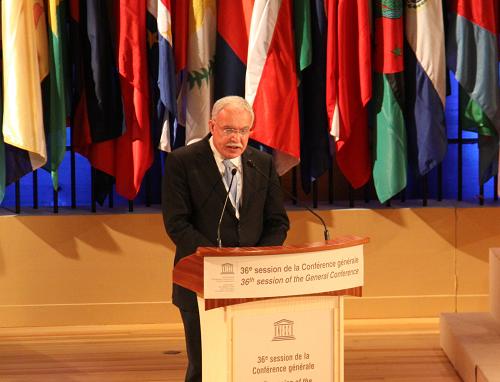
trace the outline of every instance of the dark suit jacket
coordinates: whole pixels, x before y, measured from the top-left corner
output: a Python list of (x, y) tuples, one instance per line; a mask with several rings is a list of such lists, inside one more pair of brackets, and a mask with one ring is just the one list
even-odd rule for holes
[[(226, 195), (226, 190), (209, 144), (208, 137), (200, 141), (179, 149), (169, 154), (166, 159), (162, 193), (162, 208), (165, 227), (168, 234), (176, 246), (175, 264), (182, 258), (191, 254), (200, 246), (217, 246), (217, 228)], [(259, 151), (249, 146), (242, 155), (243, 179), (243, 186), (239, 221), (232, 204), (228, 202), (221, 226), (222, 245), (226, 247), (281, 245), (285, 240), (289, 222), (284, 206), (278, 178), (270, 155)], [(182, 309), (188, 311), (197, 309), (196, 297), (194, 293), (174, 284), (173, 289), (173, 303)], [(249, 159), (263, 172), (268, 176), (269, 180), (247, 164)]]

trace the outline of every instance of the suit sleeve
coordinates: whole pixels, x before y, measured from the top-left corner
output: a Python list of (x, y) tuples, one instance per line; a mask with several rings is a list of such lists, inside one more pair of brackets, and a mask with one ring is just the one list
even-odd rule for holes
[(199, 246), (214, 246), (214, 244), (196, 229), (192, 223), (192, 202), (191, 204), (192, 191), (189, 186), (186, 168), (180, 159), (174, 154), (169, 154), (166, 159), (165, 166), (162, 189), (162, 210), (165, 228), (169, 236), (176, 246), (179, 252), (184, 256), (194, 253)]
[(273, 246), (282, 245), (286, 238), (287, 232), (289, 228), (289, 220), (284, 207), (283, 197), (278, 177), (272, 160), (269, 160), (268, 175), (269, 181), (267, 187), (266, 199), (264, 209), (264, 226), (263, 232), (259, 241), (258, 246)]

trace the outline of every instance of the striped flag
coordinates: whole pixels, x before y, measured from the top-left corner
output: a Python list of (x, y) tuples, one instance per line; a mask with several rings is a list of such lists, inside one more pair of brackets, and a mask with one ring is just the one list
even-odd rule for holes
[(299, 162), (300, 154), (300, 138), (298, 108), (297, 83), (295, 57), (292, 12), (291, 1), (283, 0), (268, 1), (264, 0), (256, 0), (254, 6), (252, 14), (249, 41), (245, 90), (245, 98), (253, 107), (255, 114), (255, 123), (251, 138), (274, 149), (276, 169), (280, 175), (285, 173)]
[(405, 51), (406, 117), (410, 161), (419, 175), (425, 175), (444, 159), (447, 147), (447, 137), (445, 123), (444, 110), (446, 94), (446, 75), (444, 33), (442, 4), (441, 0), (406, 0), (405, 26), (406, 38), (408, 45)]
[(463, 128), (478, 132), (479, 136), (479, 175), (481, 185), (498, 172), (498, 143), (500, 127), (500, 96), (498, 68), (498, 26), (496, 18), (498, 3), (484, 0), (480, 1), (462, 0), (449, 0), (449, 28), (447, 50), (448, 65), (454, 73), (461, 88), (460, 107), (459, 111)]
[(159, 118), (162, 124), (161, 136), (159, 144), (159, 148), (164, 151), (170, 151), (172, 147), (170, 140), (170, 121), (176, 117), (177, 113), (176, 97), (175, 66), (173, 52), (172, 21), (171, 0), (158, 0), (158, 13), (157, 17), (158, 35), (158, 45), (159, 55), (157, 84), (160, 92), (160, 102), (157, 109)]
[(44, 165), (47, 159), (47, 155), (43, 119), (41, 88), (41, 83), (49, 73), (46, 18), (43, 0), (18, 0), (16, 1), (2, 1), (2, 34), (3, 52), (10, 52), (3, 57), (4, 96), (3, 103), (4, 111), (2, 129), (4, 140), (6, 144), (6, 184), (14, 182), (24, 175)]
[(407, 141), (403, 113), (404, 102), (402, 98), (404, 93), (403, 86), (404, 76), (403, 47), (404, 29), (402, 0), (385, 1), (375, 0), (373, 4), (375, 16), (375, 38), (373, 96), (372, 102), (373, 143), (373, 178), (377, 196), (382, 204), (406, 187), (407, 176), (406, 172), (407, 162)]
[(353, 188), (358, 188), (362, 186), (369, 180), (371, 173), (371, 160), (369, 146), (367, 119), (367, 105), (371, 97), (372, 90), (371, 69), (371, 50), (369, 9), (367, 0), (326, 0), (326, 7), (328, 23), (326, 96), (327, 110), (329, 119), (330, 133), (336, 138), (336, 160), (340, 169)]
[(297, 67), (300, 79), (300, 72), (307, 68), (311, 64), (312, 60), (311, 21), (311, 2), (300, 0), (294, 0), (294, 9), (293, 7), (294, 19), (295, 45)]
[(219, 0), (217, 12), (217, 29), (216, 52), (214, 75), (214, 100), (230, 95), (245, 96), (245, 77), (247, 61), (249, 30), (250, 32), (250, 23), (253, 4), (253, 0)]
[(49, 33), (50, 65), (50, 78), (49, 125), (46, 129), (47, 133), (47, 143), (48, 161), (45, 167), (51, 172), (53, 187), (55, 191), (58, 187), (58, 169), (64, 157), (66, 149), (66, 99), (64, 77), (65, 65), (63, 57), (62, 36), (62, 29), (66, 21), (63, 4), (65, 0), (49, 0), (47, 3), (48, 7)]

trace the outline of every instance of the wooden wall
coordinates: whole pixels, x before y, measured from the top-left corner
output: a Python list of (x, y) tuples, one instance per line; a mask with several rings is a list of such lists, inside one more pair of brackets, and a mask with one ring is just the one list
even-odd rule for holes
[[(122, 214), (73, 214), (21, 216), (0, 215), (0, 327), (156, 323), (179, 323), (179, 316), (170, 299), (172, 263), (174, 247), (164, 232), (161, 216), (154, 208), (144, 213)], [(365, 278), (364, 297), (346, 300), (346, 318), (369, 318), (436, 317), (443, 311), (488, 311), (488, 247), (500, 247), (500, 209), (488, 207), (478, 208), (459, 208), (450, 206), (441, 208), (365, 209), (323, 210), (318, 211), (331, 227), (332, 237), (350, 234), (369, 236), (372, 240), (365, 248)], [(322, 229), (306, 211), (290, 210), (291, 227), (287, 244), (322, 240)]]

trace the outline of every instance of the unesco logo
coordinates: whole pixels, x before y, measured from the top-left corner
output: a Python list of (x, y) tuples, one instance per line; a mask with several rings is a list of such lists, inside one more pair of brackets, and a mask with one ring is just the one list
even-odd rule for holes
[(229, 263), (225, 263), (221, 265), (221, 274), (234, 274), (233, 268), (233, 264)]
[(282, 319), (274, 323), (274, 333), (275, 333), (273, 338), (272, 341), (277, 341), (294, 340), (296, 339), (293, 332), (294, 327), (294, 321), (291, 321), (286, 319)]

